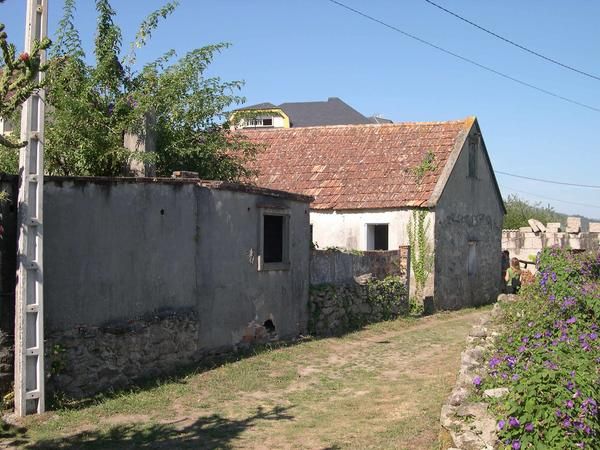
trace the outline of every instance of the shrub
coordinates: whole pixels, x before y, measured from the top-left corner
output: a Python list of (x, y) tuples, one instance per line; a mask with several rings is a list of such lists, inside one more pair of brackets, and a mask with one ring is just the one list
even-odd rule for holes
[(598, 337), (598, 319), (600, 299), (600, 254), (574, 254), (566, 250), (553, 248), (544, 250), (538, 258), (537, 282), (523, 287), (520, 300), (503, 306), (501, 319), (505, 329), (498, 338), (496, 349), (487, 362), (487, 375), (482, 379), (485, 387), (509, 387), (509, 394), (500, 400), (488, 400), (498, 417), (498, 434), (506, 448), (535, 448), (594, 448), (600, 438), (600, 424), (598, 417), (600, 347)]

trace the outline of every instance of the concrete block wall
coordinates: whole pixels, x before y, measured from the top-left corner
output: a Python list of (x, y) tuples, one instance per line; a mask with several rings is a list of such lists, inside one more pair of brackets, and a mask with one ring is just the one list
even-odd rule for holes
[[(576, 250), (597, 250), (600, 246), (600, 223), (591, 222), (587, 225), (588, 231), (582, 231), (583, 227), (581, 218), (577, 217), (568, 217), (566, 231), (560, 231), (560, 223), (548, 223), (545, 228), (545, 232), (535, 232), (529, 227), (524, 227), (518, 230), (502, 230), (502, 249), (509, 251), (511, 258), (516, 257), (521, 260), (528, 261), (544, 248), (555, 246), (562, 248), (570, 248)], [(530, 265), (527, 269), (531, 269)]]

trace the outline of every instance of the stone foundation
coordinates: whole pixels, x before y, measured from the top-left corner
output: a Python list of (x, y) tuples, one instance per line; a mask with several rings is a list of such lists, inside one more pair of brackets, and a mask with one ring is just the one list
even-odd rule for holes
[(194, 363), (203, 356), (199, 339), (199, 323), (197, 315), (194, 311), (162, 311), (137, 320), (107, 324), (102, 327), (80, 327), (64, 331), (49, 332), (46, 336), (46, 360), (47, 392), (60, 392), (75, 398), (87, 397), (103, 391), (125, 388), (141, 380), (173, 372), (176, 368)]
[(392, 319), (407, 314), (409, 309), (408, 292), (405, 284), (401, 277), (389, 277), (383, 280), (368, 280), (362, 284), (358, 282), (343, 285), (323, 284), (311, 287), (309, 301), (309, 332), (314, 335), (324, 336), (341, 333), (355, 329), (366, 324)]

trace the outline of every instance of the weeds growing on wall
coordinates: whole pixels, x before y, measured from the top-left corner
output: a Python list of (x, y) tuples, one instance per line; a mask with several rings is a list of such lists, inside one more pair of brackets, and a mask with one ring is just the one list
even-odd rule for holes
[(556, 248), (543, 250), (539, 258), (536, 282), (523, 287), (520, 300), (503, 306), (501, 322), (507, 326), (497, 340), (497, 348), (487, 363), (487, 375), (481, 378), (480, 389), (505, 387), (510, 390), (506, 396), (497, 400), (483, 399), (490, 403), (498, 419), (498, 433), (504, 448), (520, 449), (597, 448), (600, 441), (600, 422), (598, 414), (598, 402), (600, 398), (600, 345), (598, 320), (600, 315), (600, 253), (576, 254)]
[(416, 296), (418, 299), (422, 297), (425, 285), (430, 274), (433, 268), (433, 248), (427, 237), (430, 226), (430, 221), (427, 216), (428, 210), (413, 210), (412, 214), (407, 227), (410, 249), (411, 265), (416, 285)]

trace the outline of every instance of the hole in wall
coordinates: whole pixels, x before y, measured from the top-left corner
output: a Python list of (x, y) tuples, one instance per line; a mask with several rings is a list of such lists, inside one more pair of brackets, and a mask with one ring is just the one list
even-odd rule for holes
[(160, 215), (164, 215), (165, 214), (165, 210), (163, 209), (160, 210)]
[(265, 321), (263, 325), (267, 332), (270, 333), (274, 333), (276, 329), (274, 324), (272, 320), (270, 319), (269, 319)]

